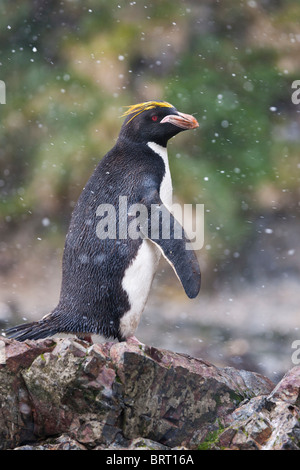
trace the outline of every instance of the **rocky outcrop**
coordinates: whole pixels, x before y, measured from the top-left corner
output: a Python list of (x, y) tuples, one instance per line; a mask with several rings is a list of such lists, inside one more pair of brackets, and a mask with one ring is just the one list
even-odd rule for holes
[(3, 337), (0, 341), (0, 448), (5, 449), (155, 449), (172, 449), (180, 447), (192, 449), (300, 449), (299, 405), (300, 401), (300, 367), (293, 368), (275, 388), (270, 380), (258, 374), (229, 367), (220, 368), (199, 359), (133, 342), (92, 344), (76, 338), (50, 339), (20, 343)]
[(228, 448), (238, 450), (300, 450), (300, 367), (294, 367), (281, 381), (268, 396), (258, 396), (244, 402), (235, 410), (230, 414), (224, 418), (222, 426), (211, 436), (199, 446), (203, 448), (207, 447), (218, 450), (224, 448)]

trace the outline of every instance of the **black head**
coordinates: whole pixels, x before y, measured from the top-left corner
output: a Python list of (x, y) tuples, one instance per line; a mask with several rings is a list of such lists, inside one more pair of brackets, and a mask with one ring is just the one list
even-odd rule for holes
[(149, 101), (132, 106), (122, 115), (126, 117), (120, 132), (120, 138), (126, 138), (136, 142), (154, 142), (161, 145), (166, 146), (168, 140), (183, 130), (193, 129), (199, 126), (198, 122), (193, 116), (179, 112), (170, 104), (166, 102)]

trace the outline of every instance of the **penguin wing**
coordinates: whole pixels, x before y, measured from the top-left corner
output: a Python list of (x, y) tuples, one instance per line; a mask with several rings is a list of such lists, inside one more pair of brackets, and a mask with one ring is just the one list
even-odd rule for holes
[(140, 230), (143, 236), (155, 244), (160, 250), (173, 269), (180, 281), (186, 293), (189, 298), (194, 298), (199, 294), (201, 283), (201, 276), (199, 264), (195, 253), (191, 248), (191, 243), (184, 231), (181, 225), (162, 202), (156, 189), (149, 188), (142, 200), (141, 203), (147, 207), (148, 216), (143, 219), (140, 224)]

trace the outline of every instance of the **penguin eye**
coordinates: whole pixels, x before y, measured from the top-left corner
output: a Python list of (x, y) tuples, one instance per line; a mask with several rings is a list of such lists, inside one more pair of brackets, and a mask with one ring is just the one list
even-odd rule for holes
[(156, 115), (155, 115), (151, 117), (152, 121), (154, 121), (154, 122), (158, 120), (158, 116)]

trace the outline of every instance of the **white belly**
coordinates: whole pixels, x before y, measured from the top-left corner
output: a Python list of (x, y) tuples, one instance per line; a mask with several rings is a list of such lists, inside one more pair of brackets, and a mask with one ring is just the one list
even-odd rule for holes
[(125, 275), (122, 282), (122, 286), (128, 296), (131, 307), (129, 311), (120, 319), (120, 331), (123, 337), (127, 338), (133, 335), (139, 323), (141, 315), (144, 309), (149, 293), (154, 275), (156, 271), (160, 256), (160, 251), (153, 243), (148, 240), (143, 240), (136, 257), (125, 272)]
[[(122, 284), (123, 288), (127, 293), (131, 307), (129, 311), (120, 319), (120, 331), (122, 336), (126, 338), (133, 335), (138, 325), (148, 297), (154, 275), (156, 271), (161, 254), (160, 250), (154, 243), (149, 240), (143, 240), (136, 257), (126, 271)], [(160, 186), (160, 198), (164, 205), (171, 211), (172, 203), (172, 184), (168, 158), (167, 149), (153, 142), (149, 142), (148, 146), (163, 159), (165, 167), (165, 173)]]

